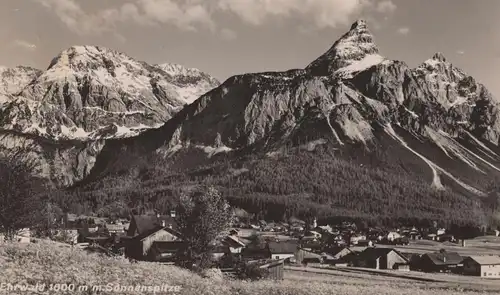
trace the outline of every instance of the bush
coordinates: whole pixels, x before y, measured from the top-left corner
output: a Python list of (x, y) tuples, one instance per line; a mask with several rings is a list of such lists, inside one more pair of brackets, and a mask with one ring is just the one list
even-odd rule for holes
[(255, 281), (258, 280), (267, 279), (269, 276), (269, 272), (267, 268), (261, 268), (259, 263), (255, 263), (241, 262), (236, 268), (236, 274), (238, 279)]

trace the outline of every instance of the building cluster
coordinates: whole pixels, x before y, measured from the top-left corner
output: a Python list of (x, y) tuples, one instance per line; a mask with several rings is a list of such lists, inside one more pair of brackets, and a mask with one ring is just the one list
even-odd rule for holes
[[(492, 278), (500, 278), (500, 256), (462, 256), (455, 252), (440, 251), (432, 253), (418, 254), (401, 251), (410, 241), (424, 239), (446, 243), (459, 243), (465, 247), (465, 241), (458, 241), (444, 229), (435, 227), (426, 229), (411, 227), (404, 227), (393, 230), (374, 228), (359, 230), (354, 223), (344, 222), (334, 226), (318, 226), (315, 220), (309, 224), (296, 218), (286, 223), (267, 222), (263, 220), (253, 223), (236, 223), (232, 230), (221, 234), (211, 249), (214, 265), (224, 270), (230, 271), (235, 261), (264, 261), (263, 266), (275, 268), (278, 277), (282, 276), (284, 264), (298, 265), (337, 266), (406, 271), (412, 270), (427, 272), (448, 272)], [(177, 229), (175, 211), (171, 211), (169, 215), (152, 214), (132, 215), (129, 220), (119, 220), (111, 222), (105, 219), (67, 214), (64, 220), (64, 229), (56, 233), (56, 238), (92, 251), (99, 251), (109, 255), (125, 255), (128, 259), (169, 263), (174, 262), (179, 251), (185, 247), (182, 235)], [(493, 233), (498, 236), (498, 232)]]

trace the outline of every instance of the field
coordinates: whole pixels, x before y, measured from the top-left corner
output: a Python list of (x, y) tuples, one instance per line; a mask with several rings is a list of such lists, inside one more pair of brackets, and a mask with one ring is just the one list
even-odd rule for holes
[[(383, 290), (398, 289), (402, 290), (409, 289), (416, 294), (428, 294), (424, 292), (439, 292), (440, 289), (442, 294), (456, 294), (452, 292), (473, 292), (470, 294), (483, 293), (499, 294), (500, 290), (500, 280), (494, 280), (482, 279), (478, 277), (473, 277), (450, 274), (432, 274), (410, 271), (412, 272), (404, 272), (342, 267), (327, 269), (321, 269), (298, 267), (287, 267), (287, 279), (301, 282), (319, 282), (327, 284), (344, 285), (349, 285), (359, 288), (383, 288)], [(401, 294), (411, 294), (402, 292)]]
[[(253, 282), (233, 281), (216, 274), (205, 278), (173, 266), (142, 262), (131, 264), (128, 260), (106, 258), (77, 249), (46, 241), (30, 244), (0, 243), (0, 284), (17, 284), (21, 286), (33, 286), (45, 284), (46, 288), (44, 292), (27, 290), (19, 291), (6, 290), (4, 285), (0, 285), (0, 294), (153, 294), (153, 292), (127, 290), (119, 292), (102, 290), (98, 293), (95, 287), (106, 287), (163, 286), (167, 285), (179, 289), (174, 294), (205, 295), (203, 294), (226, 295), (238, 294), (243, 295), (303, 295), (342, 294), (435, 295), (448, 294), (452, 295), (465, 294), (497, 294), (500, 290), (495, 281), (488, 281), (475, 278), (456, 278), (434, 282), (425, 277), (421, 279), (396, 277), (382, 273), (372, 273), (367, 270), (342, 269), (337, 270), (289, 269), (285, 270), (285, 280), (280, 282), (267, 281)], [(75, 284), (75, 291), (57, 292), (46, 289), (52, 284)], [(156, 294), (172, 294), (172, 289), (168, 292), (156, 292)], [(427, 275), (435, 280), (435, 275)], [(322, 272), (328, 273), (312, 273), (311, 271)]]
[[(441, 249), (451, 252), (456, 252), (463, 256), (474, 255), (500, 255), (500, 237), (490, 236), (486, 236), (473, 239), (466, 240), (465, 248), (459, 244), (449, 243), (448, 242), (442, 243), (433, 241), (425, 240), (410, 241), (410, 245), (404, 246), (399, 246), (381, 245), (377, 244), (377, 247), (387, 247), (394, 248), (402, 252), (407, 253), (423, 254), (426, 253), (439, 251)], [(366, 247), (351, 247), (355, 250), (360, 251)]]

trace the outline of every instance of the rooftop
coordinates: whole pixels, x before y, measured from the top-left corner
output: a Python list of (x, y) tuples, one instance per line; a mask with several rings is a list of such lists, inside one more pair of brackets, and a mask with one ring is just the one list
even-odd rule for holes
[(470, 256), (468, 257), (481, 265), (500, 265), (500, 256), (490, 255), (486, 256), (486, 255), (482, 256)]

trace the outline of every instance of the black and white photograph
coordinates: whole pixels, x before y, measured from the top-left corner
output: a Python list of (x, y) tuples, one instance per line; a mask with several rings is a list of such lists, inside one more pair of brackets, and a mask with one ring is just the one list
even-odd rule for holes
[(204, 295), (500, 295), (500, 0), (0, 0), (0, 294), (13, 295), (122, 295), (157, 294)]

